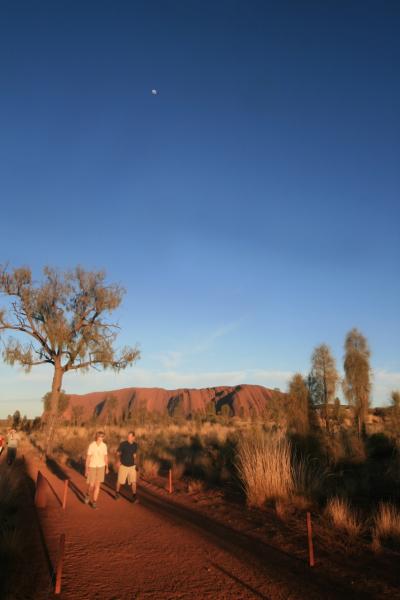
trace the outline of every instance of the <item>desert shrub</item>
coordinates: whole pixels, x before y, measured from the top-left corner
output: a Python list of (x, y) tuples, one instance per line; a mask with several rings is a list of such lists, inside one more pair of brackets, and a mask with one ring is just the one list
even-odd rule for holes
[(341, 431), (341, 442), (342, 444), (344, 457), (347, 461), (355, 463), (364, 463), (367, 457), (365, 446), (363, 439), (354, 432)]
[(295, 496), (296, 495), (299, 507), (302, 503), (300, 499), (303, 498), (305, 503), (319, 500), (323, 494), (326, 481), (329, 474), (326, 468), (324, 469), (318, 460), (306, 455), (304, 456), (294, 453), (292, 457), (292, 470)]
[(142, 463), (141, 469), (144, 477), (147, 478), (157, 477), (159, 470), (159, 464), (157, 461), (150, 459), (144, 459)]
[[(293, 514), (295, 507), (291, 498), (290, 503), (286, 500), (279, 499), (275, 501), (275, 511), (278, 518), (283, 521), (287, 520)], [(297, 503), (296, 506), (297, 508)]]
[(366, 441), (366, 448), (368, 459), (371, 459), (380, 461), (385, 460), (389, 460), (396, 456), (397, 452), (395, 441), (383, 433), (376, 433), (369, 436)]
[(53, 449), (56, 453), (60, 452), (66, 454), (70, 458), (76, 461), (82, 456), (85, 456), (87, 450), (88, 444), (88, 440), (84, 438), (74, 435), (71, 437), (66, 437)]
[(334, 497), (329, 500), (325, 509), (325, 513), (334, 526), (352, 536), (360, 535), (362, 528), (359, 517), (352, 508), (347, 500), (339, 497)]
[(243, 435), (239, 441), (237, 455), (237, 463), (238, 473), (245, 492), (248, 504), (254, 506), (263, 506), (267, 500), (278, 499), (284, 500), (289, 499), (293, 492), (294, 488), (293, 473), (291, 461), (291, 445), (287, 438), (274, 434), (270, 434), (260, 431), (256, 431), (250, 435)]
[(373, 539), (373, 543), (375, 547), (379, 547), (382, 543), (389, 542), (398, 544), (400, 541), (400, 510), (392, 504), (383, 502), (379, 504), (377, 512), (375, 516), (372, 535)]
[(173, 463), (171, 467), (172, 473), (173, 478), (174, 480), (181, 479), (184, 474), (186, 469), (185, 464), (179, 463)]
[(191, 494), (196, 494), (205, 491), (206, 487), (205, 481), (196, 479), (192, 479), (188, 481), (188, 493)]
[(200, 479), (207, 480), (211, 482), (215, 482), (218, 477), (218, 473), (215, 467), (213, 458), (209, 452), (205, 449), (199, 452), (198, 452), (190, 466), (190, 474), (194, 477)]

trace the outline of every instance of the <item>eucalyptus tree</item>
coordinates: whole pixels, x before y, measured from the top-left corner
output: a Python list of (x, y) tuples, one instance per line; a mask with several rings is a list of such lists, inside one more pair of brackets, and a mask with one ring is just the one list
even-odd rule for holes
[(336, 363), (329, 347), (325, 344), (321, 344), (315, 348), (311, 358), (311, 372), (308, 381), (313, 383), (311, 388), (313, 404), (322, 406), (326, 427), (329, 431), (329, 404), (333, 403), (335, 397), (337, 385), (339, 381), (339, 375), (336, 367)]
[(308, 387), (301, 373), (295, 373), (290, 380), (288, 386), (289, 405), (288, 410), (290, 425), (295, 427), (299, 434), (308, 434), (310, 424), (309, 413), (310, 395)]
[(44, 267), (42, 281), (36, 282), (32, 277), (31, 269), (24, 267), (10, 270), (6, 267), (0, 267), (0, 293), (5, 299), (5, 306), (0, 309), (0, 334), (7, 332), (13, 334), (4, 342), (3, 359), (9, 365), (19, 365), (27, 372), (37, 365), (51, 365), (53, 372), (51, 391), (49, 398), (48, 450), (58, 411), (63, 379), (66, 373), (74, 371), (87, 372), (90, 368), (111, 369), (117, 372), (134, 363), (141, 356), (137, 347), (125, 347), (119, 350), (115, 346), (119, 328), (118, 324), (110, 320), (110, 315), (120, 306), (125, 290), (117, 284), (106, 284), (104, 271), (87, 271), (79, 266), (72, 270), (62, 272), (50, 267)]
[(343, 390), (346, 398), (350, 405), (354, 407), (359, 436), (364, 431), (368, 412), (370, 399), (371, 385), (370, 352), (367, 340), (363, 334), (354, 327), (347, 335), (345, 341), (344, 371)]

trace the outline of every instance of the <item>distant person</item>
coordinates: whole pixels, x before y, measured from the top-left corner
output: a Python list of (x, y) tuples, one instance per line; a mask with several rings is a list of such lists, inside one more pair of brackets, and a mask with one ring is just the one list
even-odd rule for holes
[(7, 464), (12, 465), (16, 458), (18, 445), (19, 445), (19, 438), (17, 433), (15, 429), (11, 428), (7, 436)]
[(103, 431), (98, 431), (95, 435), (95, 440), (90, 444), (88, 448), (85, 469), (85, 475), (88, 487), (85, 499), (86, 504), (90, 503), (93, 509), (97, 509), (97, 501), (100, 489), (100, 485), (104, 482), (105, 474), (108, 473), (108, 453), (107, 446), (104, 442), (105, 435)]
[(135, 435), (134, 431), (130, 431), (126, 440), (120, 443), (117, 452), (118, 457), (117, 461), (118, 467), (118, 475), (116, 489), (115, 499), (118, 500), (120, 496), (120, 486), (125, 484), (127, 480), (129, 485), (131, 486), (132, 494), (132, 502), (137, 502), (136, 489), (137, 474), (136, 465), (136, 455), (138, 447), (135, 441)]

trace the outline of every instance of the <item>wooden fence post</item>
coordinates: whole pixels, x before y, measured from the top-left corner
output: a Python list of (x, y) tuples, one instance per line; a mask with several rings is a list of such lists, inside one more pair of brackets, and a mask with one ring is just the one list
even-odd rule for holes
[(169, 492), (171, 495), (173, 490), (172, 483), (172, 469), (169, 469)]
[(66, 479), (64, 481), (64, 489), (63, 496), (62, 507), (65, 511), (67, 500), (67, 493), (68, 491), (69, 481), (70, 480)]
[(55, 591), (56, 596), (61, 593), (61, 585), (63, 565), (64, 560), (65, 546), (65, 535), (63, 532), (60, 536), (59, 545), (59, 550), (57, 568), (56, 574)]
[(309, 566), (312, 567), (315, 565), (314, 556), (314, 552), (312, 535), (312, 531), (311, 516), (310, 512), (307, 512), (307, 525), (308, 539), (309, 561)]
[(42, 474), (40, 469), (37, 474), (36, 487), (34, 502), (37, 508), (46, 508), (47, 504), (47, 487), (45, 479)]

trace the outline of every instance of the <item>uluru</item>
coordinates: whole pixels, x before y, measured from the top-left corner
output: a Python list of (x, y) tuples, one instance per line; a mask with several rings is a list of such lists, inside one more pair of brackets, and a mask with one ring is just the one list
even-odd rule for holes
[(209, 412), (219, 413), (224, 412), (232, 416), (243, 416), (260, 415), (268, 406), (273, 396), (278, 394), (285, 396), (278, 391), (269, 389), (259, 385), (245, 385), (212, 387), (197, 389), (183, 388), (172, 390), (160, 388), (140, 388), (132, 387), (115, 390), (89, 393), (82, 395), (72, 394), (69, 398), (68, 405), (63, 414), (65, 420), (71, 420), (79, 406), (79, 418), (85, 421), (95, 417), (101, 422), (105, 420), (110, 413), (118, 420), (124, 420), (139, 412), (156, 413), (173, 416), (178, 414), (189, 418), (197, 414), (205, 414)]

